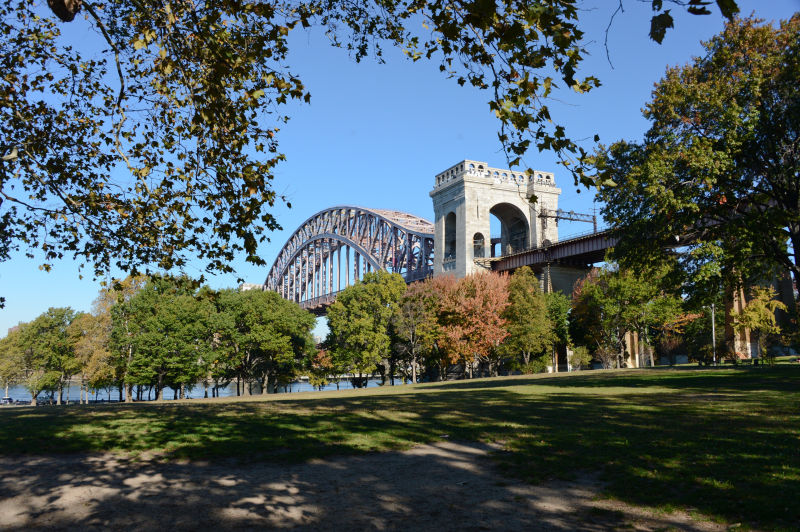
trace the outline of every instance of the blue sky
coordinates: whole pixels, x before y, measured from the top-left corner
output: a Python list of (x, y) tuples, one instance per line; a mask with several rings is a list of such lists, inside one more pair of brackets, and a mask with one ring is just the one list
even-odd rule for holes
[[(280, 147), (289, 159), (278, 167), (273, 185), (276, 191), (289, 197), (293, 209), (280, 205), (273, 209), (284, 230), (274, 232), (260, 252), (270, 265), (286, 239), (303, 220), (326, 207), (343, 204), (402, 210), (432, 220), (431, 190), (434, 175), (463, 159), (481, 160), (502, 168), (506, 163), (496, 136), (498, 124), (487, 105), (488, 93), (457, 85), (440, 74), (436, 63), (406, 61), (399, 50), (385, 50), (386, 65), (368, 59), (356, 65), (343, 50), (331, 49), (321, 30), (294, 34), (291, 62), (312, 95), (311, 105), (293, 105), (290, 109), (293, 118), (279, 133)], [(608, 63), (603, 43), (605, 30), (617, 1), (586, 2), (580, 19), (591, 55), (584, 63), (583, 73), (598, 76), (603, 86), (584, 96), (558, 90), (550, 109), (556, 121), (565, 125), (573, 138), (588, 138), (597, 133), (606, 144), (621, 138), (639, 140), (648, 126), (640, 112), (667, 66), (682, 65), (703, 51), (699, 43), (722, 30), (723, 22), (721, 15), (689, 16), (675, 6), (676, 26), (659, 46), (647, 38), (650, 14), (647, 4), (633, 0), (624, 1), (625, 12), (615, 18), (608, 41), (613, 67)], [(6, 297), (6, 307), (0, 311), (0, 338), (16, 323), (33, 319), (49, 307), (67, 306), (88, 311), (101, 286), (99, 280), (79, 279), (78, 265), (69, 260), (58, 262), (49, 274), (38, 269), (39, 262), (19, 255), (0, 265), (0, 295)], [(530, 152), (524, 160), (532, 168), (555, 172), (557, 183), (563, 190), (559, 207), (591, 213), (592, 192), (574, 186), (571, 177), (555, 163), (553, 154)], [(739, 0), (741, 10), (768, 20), (787, 18), (800, 9), (800, 0)], [(269, 266), (260, 268), (246, 264), (243, 258), (233, 265), (247, 282), (264, 282)], [(236, 286), (236, 274), (211, 277), (208, 284), (216, 288)], [(561, 236), (590, 229), (584, 224), (562, 224)], [(189, 269), (185, 273), (198, 277), (201, 271)]]

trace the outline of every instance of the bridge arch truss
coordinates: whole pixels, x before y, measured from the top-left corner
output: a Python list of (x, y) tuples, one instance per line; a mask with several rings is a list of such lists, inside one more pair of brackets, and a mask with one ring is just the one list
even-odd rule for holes
[(408, 283), (430, 276), (433, 271), (433, 224), (427, 220), (399, 211), (371, 209), (351, 206), (337, 206), (322, 211), (308, 218), (287, 240), (272, 266), (265, 281), (265, 289), (274, 291), (310, 310), (318, 310), (330, 304), (337, 293), (360, 279), (366, 272), (382, 270), (401, 274)]

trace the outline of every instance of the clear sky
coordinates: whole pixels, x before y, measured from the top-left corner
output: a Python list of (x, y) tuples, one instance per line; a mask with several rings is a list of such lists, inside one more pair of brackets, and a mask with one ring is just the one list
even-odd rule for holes
[[(299, 30), (294, 36), (291, 63), (312, 94), (311, 105), (292, 105), (292, 119), (279, 134), (280, 146), (289, 159), (278, 167), (273, 188), (290, 199), (293, 209), (277, 205), (274, 211), (284, 229), (273, 233), (260, 252), (270, 265), (289, 235), (308, 217), (327, 207), (345, 204), (405, 211), (432, 220), (433, 210), (429, 195), (435, 174), (464, 159), (481, 160), (501, 168), (506, 164), (497, 139), (498, 124), (487, 105), (488, 93), (457, 85), (440, 74), (436, 63), (406, 61), (399, 50), (386, 50), (386, 65), (368, 59), (356, 65), (343, 50), (331, 49), (319, 28), (310, 32)], [(662, 46), (648, 40), (650, 10), (646, 2), (624, 0), (625, 12), (616, 16), (607, 40), (612, 67), (607, 58), (604, 46), (605, 29), (618, 2), (609, 0), (585, 1), (581, 21), (590, 55), (583, 67), (583, 74), (595, 74), (604, 84), (587, 95), (571, 95), (568, 90), (558, 91), (551, 105), (554, 118), (575, 138), (589, 138), (597, 132), (605, 144), (623, 138), (637, 141), (648, 127), (640, 112), (667, 66), (684, 64), (703, 52), (699, 43), (722, 30), (722, 15), (690, 16), (675, 5), (676, 28), (668, 32)], [(99, 281), (78, 278), (78, 266), (68, 259), (57, 263), (49, 274), (38, 269), (39, 262), (19, 255), (0, 265), (0, 296), (6, 297), (6, 307), (0, 311), (0, 338), (15, 324), (33, 319), (50, 307), (68, 306), (87, 312), (101, 287)], [(562, 192), (560, 208), (591, 213), (593, 193), (577, 189), (551, 153), (530, 152), (524, 159), (529, 167), (554, 172)], [(743, 14), (771, 20), (787, 18), (800, 9), (800, 0), (738, 0)], [(269, 267), (258, 268), (245, 263), (243, 258), (233, 265), (247, 282), (263, 283)], [(216, 288), (237, 286), (236, 274), (209, 278), (209, 284)], [(561, 224), (561, 237), (590, 229), (586, 224)], [(198, 276), (201, 271), (188, 269), (187, 275)]]

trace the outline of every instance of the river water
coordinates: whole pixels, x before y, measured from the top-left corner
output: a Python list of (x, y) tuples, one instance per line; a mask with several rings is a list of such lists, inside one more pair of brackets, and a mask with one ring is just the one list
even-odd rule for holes
[[(119, 402), (119, 392), (117, 388), (96, 390), (94, 394), (90, 392), (90, 401), (105, 402)], [(279, 387), (277, 393), (289, 393), (318, 391), (305, 381), (296, 381), (285, 387)], [(27, 389), (22, 386), (14, 386), (9, 388), (9, 395), (12, 399), (29, 402), (31, 400), (31, 396)], [(64, 389), (63, 400), (75, 403), (79, 400), (80, 392), (78, 384)], [(236, 396), (236, 382), (219, 389), (219, 397), (231, 397)], [(205, 391), (201, 383), (188, 390), (188, 398), (203, 398)], [(173, 400), (175, 392), (172, 388), (166, 387), (163, 392), (164, 400)], [(353, 389), (352, 385), (345, 377), (339, 381), (339, 389)], [(380, 386), (380, 379), (369, 379), (366, 387), (373, 387)], [(38, 397), (39, 404), (49, 401), (49, 394), (41, 393)], [(332, 381), (321, 390), (337, 390), (336, 382)], [(395, 385), (403, 385), (402, 379), (395, 378)], [(151, 390), (150, 398), (155, 398), (155, 391)], [(146, 389), (143, 393), (143, 398), (148, 398)], [(211, 388), (207, 391), (211, 396)], [(0, 389), (1, 396), (4, 390)]]

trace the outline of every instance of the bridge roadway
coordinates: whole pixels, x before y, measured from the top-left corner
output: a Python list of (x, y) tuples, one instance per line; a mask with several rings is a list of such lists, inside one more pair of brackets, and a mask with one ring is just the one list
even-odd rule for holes
[(589, 268), (594, 264), (603, 261), (607, 250), (617, 244), (618, 238), (611, 235), (610, 229), (577, 236), (553, 243), (548, 243), (542, 246), (503, 256), (476, 260), (492, 271), (503, 272), (509, 272), (524, 266), (536, 267), (551, 264), (557, 264), (581, 268)]

